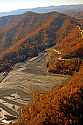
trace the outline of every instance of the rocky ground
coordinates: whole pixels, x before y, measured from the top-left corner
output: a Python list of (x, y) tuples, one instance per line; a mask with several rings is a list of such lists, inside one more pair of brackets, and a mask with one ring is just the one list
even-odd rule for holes
[[(44, 93), (50, 90), (56, 86), (62, 84), (69, 79), (70, 79), (70, 76), (64, 75), (51, 74), (47, 72), (45, 64), (46, 58), (47, 53), (42, 53), (37, 57), (35, 57), (24, 63), (20, 63), (16, 64), (16, 65), (12, 71), (4, 78), (0, 84), (0, 104), (2, 116), (1, 117), (1, 122), (5, 123), (10, 122), (18, 117), (19, 114), (17, 113), (20, 111), (18, 111), (21, 106), (26, 105), (26, 104), (31, 102), (32, 100), (33, 91), (34, 92), (40, 91), (38, 92), (42, 93), (42, 92)], [(6, 121), (4, 121), (5, 119)]]

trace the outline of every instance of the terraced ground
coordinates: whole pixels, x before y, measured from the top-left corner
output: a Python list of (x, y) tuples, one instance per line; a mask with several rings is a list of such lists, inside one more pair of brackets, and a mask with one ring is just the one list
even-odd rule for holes
[(32, 96), (33, 92), (37, 92), (38, 91), (42, 93), (44, 93), (48, 91), (54, 87), (58, 85), (60, 85), (70, 78), (69, 76), (59, 75), (55, 75), (48, 73), (45, 67), (45, 62), (47, 54), (48, 53), (42, 53), (37, 57), (35, 57), (24, 63), (18, 63), (14, 68), (8, 75), (0, 84), (0, 107), (9, 113), (9, 114), (17, 117), (18, 115), (18, 111), (19, 107), (23, 106), (23, 105), (31, 102), (32, 100)]

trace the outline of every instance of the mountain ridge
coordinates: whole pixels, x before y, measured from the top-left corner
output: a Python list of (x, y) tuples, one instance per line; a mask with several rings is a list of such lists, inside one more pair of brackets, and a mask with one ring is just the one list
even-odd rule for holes
[[(5, 27), (1, 27), (0, 34), (0, 39), (1, 47), (0, 45), (1, 51), (1, 56), (5, 54), (2, 53), (9, 53), (8, 51), (12, 52), (10, 51), (12, 50), (14, 52), (19, 48), (21, 44), (22, 44), (26, 41), (27, 41), (26, 44), (28, 48), (28, 42), (30, 42), (31, 41), (27, 39), (30, 38), (26, 35), (30, 35), (28, 36), (32, 37), (32, 41), (31, 46), (39, 46), (41, 45), (43, 47), (47, 46), (45, 44), (53, 45), (57, 42), (59, 33), (58, 34), (58, 30), (62, 27), (66, 29), (63, 32), (63, 35), (62, 33), (59, 37), (60, 40), (64, 35), (64, 32), (66, 32), (67, 29), (68, 31), (68, 26), (71, 29), (74, 24), (74, 19), (71, 18), (63, 14), (61, 14), (57, 12), (51, 12), (47, 14), (36, 14), (32, 12), (28, 13), (26, 13), (22, 15), (16, 16), (9, 16), (10, 18), (5, 25)], [(7, 17), (2, 17), (0, 20), (1, 21), (5, 21), (3, 20)], [(38, 42), (36, 45), (35, 41), (42, 42), (39, 44)], [(42, 35), (43, 36), (37, 37), (38, 34)], [(35, 40), (36, 36), (37, 38), (37, 40)], [(32, 35), (35, 34), (37, 35)], [(28, 19), (28, 23), (27, 21)], [(40, 46), (39, 48), (41, 48)], [(4, 50), (5, 48), (5, 52)], [(32, 45), (33, 44), (35, 45)]]
[[(38, 13), (46, 13), (54, 11), (61, 12), (66, 14), (66, 11), (72, 10), (74, 10), (74, 12), (76, 12), (80, 11), (78, 12), (83, 11), (83, 4), (77, 4), (75, 5), (65, 5), (55, 6), (41, 7), (34, 8), (30, 9), (21, 9), (15, 10), (8, 12), (0, 12), (0, 16), (4, 16), (13, 15), (18, 15), (23, 14), (30, 11)], [(71, 12), (72, 11), (70, 11), (70, 12)]]

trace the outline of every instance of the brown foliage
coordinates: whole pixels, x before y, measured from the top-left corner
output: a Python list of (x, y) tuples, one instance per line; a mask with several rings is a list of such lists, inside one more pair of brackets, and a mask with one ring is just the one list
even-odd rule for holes
[(83, 67), (81, 67), (80, 72), (75, 74), (67, 84), (66, 83), (62, 86), (56, 88), (46, 94), (36, 94), (36, 101), (33, 101), (33, 104), (29, 106), (25, 107), (24, 106), (21, 110), (21, 113), (19, 118), (18, 123), (14, 124), (15, 125), (82, 125), (83, 115)]
[(83, 47), (83, 39), (81, 34), (81, 30), (79, 26), (78, 25), (74, 27), (73, 26), (72, 31), (71, 29), (67, 35), (66, 35), (64, 39), (61, 39), (63, 40), (58, 43), (57, 44), (57, 48), (58, 48), (63, 51), (63, 53), (64, 55), (68, 53), (70, 53), (78, 49)]
[[(1, 52), (0, 56), (0, 60), (2, 60), (8, 55), (15, 52), (16, 53), (18, 54), (19, 52), (19, 48), (23, 46), (26, 41), (31, 37), (35, 38), (36, 35), (41, 31), (45, 32), (44, 33), (44, 38), (42, 40), (45, 45), (50, 47), (51, 46), (57, 43), (58, 39), (59, 40), (61, 41), (64, 37), (64, 34), (69, 28), (72, 29), (72, 25), (75, 25), (74, 21), (72, 24), (72, 19), (67, 16), (60, 14), (56, 12), (51, 12), (53, 13), (43, 14), (28, 13), (18, 16), (16, 16), (12, 17), (10, 23), (9, 23), (4, 27), (0, 30), (0, 38), (1, 46), (1, 50), (3, 50), (4, 51), (0, 51)], [(5, 40), (8, 37), (8, 42), (9, 40), (8, 47), (5, 45), (6, 44), (6, 40)], [(11, 34), (9, 34), (13, 32), (14, 32), (15, 36)], [(4, 17), (2, 19), (4, 22)], [(6, 33), (10, 35), (5, 35)], [(6, 46), (4, 48), (3, 44), (4, 45)], [(11, 38), (10, 40), (9, 38), (10, 36)], [(3, 38), (4, 38), (5, 38), (4, 41)]]
[(67, 74), (72, 75), (75, 71), (78, 72), (79, 71), (80, 63), (81, 62), (79, 58), (66, 59), (62, 58), (62, 54), (58, 51), (55, 49), (49, 49), (48, 52), (49, 50), (46, 63), (47, 64), (47, 68), (48, 72), (50, 72), (60, 74)]

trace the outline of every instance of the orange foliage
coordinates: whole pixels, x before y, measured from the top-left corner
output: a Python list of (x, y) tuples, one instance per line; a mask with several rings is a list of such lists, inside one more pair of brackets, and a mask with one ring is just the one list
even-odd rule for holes
[(81, 33), (79, 27), (80, 26), (76, 26), (71, 29), (73, 30), (69, 30), (71, 31), (67, 34), (68, 35), (64, 37), (66, 38), (62, 39), (63, 40), (58, 43), (57, 44), (57, 48), (58, 48), (63, 51), (63, 54), (66, 54), (74, 51), (82, 47), (83, 47), (83, 38), (81, 37)]
[[(36, 101), (34, 100), (32, 105), (26, 107), (26, 106), (21, 109), (21, 113), (19, 118), (18, 123), (12, 125), (81, 125), (81, 121), (83, 117), (83, 105), (82, 101), (83, 93), (83, 67), (81, 66), (80, 72), (75, 74), (71, 78), (71, 79), (68, 83), (54, 89), (46, 94), (36, 94)], [(81, 114), (81, 118), (80, 116)]]
[[(41, 22), (41, 26), (38, 26), (34, 31), (30, 32), (25, 36), (23, 38), (19, 39), (17, 43), (11, 46), (9, 46), (11, 47), (4, 50), (6, 51), (2, 51), (0, 55), (0, 59), (2, 59), (5, 55), (10, 53), (13, 52), (17, 52), (19, 47), (22, 45), (23, 45), (23, 44), (29, 37), (33, 37), (34, 36), (39, 32), (42, 30), (44, 31), (47, 27), (48, 29), (48, 27), (50, 24), (51, 22), (52, 24), (53, 18), (52, 16), (48, 16), (48, 17), (46, 21), (47, 22), (42, 23)], [(47, 20), (48, 20), (49, 21), (47, 21)]]

